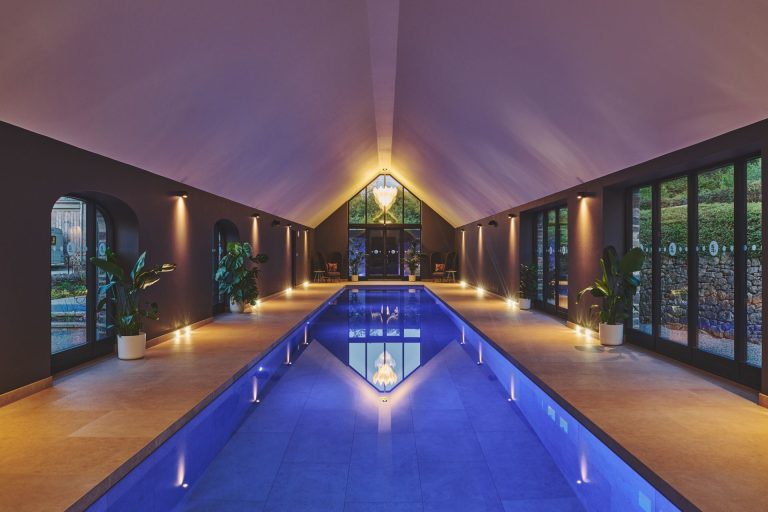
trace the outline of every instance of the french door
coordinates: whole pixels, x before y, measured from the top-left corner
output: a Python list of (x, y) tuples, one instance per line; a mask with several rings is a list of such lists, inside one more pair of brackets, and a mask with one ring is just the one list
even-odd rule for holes
[(402, 277), (401, 253), (402, 251), (402, 229), (396, 228), (383, 228), (379, 229), (367, 229), (367, 240), (366, 275), (370, 278), (386, 279), (389, 278), (398, 278)]

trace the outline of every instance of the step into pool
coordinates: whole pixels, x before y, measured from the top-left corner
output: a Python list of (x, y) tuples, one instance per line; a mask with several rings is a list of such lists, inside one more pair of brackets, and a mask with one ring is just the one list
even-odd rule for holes
[(469, 327), (430, 292), (422, 287), (345, 288), (282, 340), (220, 396), (93, 505), (92, 510), (277, 511), (563, 511), (602, 510), (673, 511), (677, 508), (546, 394), (484, 338)]

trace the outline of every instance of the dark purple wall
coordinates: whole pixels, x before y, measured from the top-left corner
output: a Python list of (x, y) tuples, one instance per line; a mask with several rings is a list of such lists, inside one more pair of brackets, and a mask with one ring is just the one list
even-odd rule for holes
[[(263, 265), (260, 286), (262, 297), (283, 290), (291, 285), (292, 273), (288, 236), (297, 237), (297, 282), (309, 279), (303, 240), (310, 235), (296, 224), (289, 235), (286, 221), (262, 212), (257, 224), (252, 217), (253, 208), (200, 191), (185, 185), (7, 124), (0, 122), (0, 167), (2, 171), (4, 196), (0, 204), (0, 222), (5, 243), (0, 258), (5, 276), (0, 302), (0, 394), (50, 376), (50, 260), (49, 228), (51, 207), (60, 196), (71, 194), (98, 200), (115, 219), (119, 249), (128, 254), (147, 249), (149, 264), (171, 261), (178, 264), (178, 269), (148, 291), (147, 298), (159, 302), (161, 320), (144, 324), (149, 338), (154, 338), (184, 325), (211, 317), (213, 292), (212, 269), (213, 228), (216, 221), (226, 218), (236, 225), (242, 240), (254, 242), (258, 251), (269, 254), (271, 260)], [(189, 198), (185, 200), (170, 196), (171, 191), (189, 191)], [(275, 218), (283, 223), (277, 227), (270, 227)]]

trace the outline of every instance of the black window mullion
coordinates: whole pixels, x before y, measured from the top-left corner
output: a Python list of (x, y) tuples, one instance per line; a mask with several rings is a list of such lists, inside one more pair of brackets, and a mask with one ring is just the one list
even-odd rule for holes
[(660, 242), (661, 238), (660, 219), (661, 215), (660, 194), (660, 185), (658, 182), (652, 185), (652, 318), (654, 346), (657, 346), (660, 335), (661, 315), (661, 251)]
[(735, 304), (734, 311), (735, 359), (739, 364), (747, 361), (747, 318), (746, 309), (747, 233), (747, 190), (746, 160), (740, 160), (735, 163), (734, 176), (734, 246), (735, 250), (734, 259), (734, 273), (735, 277), (734, 290), (734, 298)]
[(688, 268), (688, 287), (687, 300), (688, 322), (688, 343), (692, 357), (694, 349), (698, 347), (698, 314), (699, 306), (698, 273), (698, 246), (699, 242), (698, 237), (698, 174), (694, 173), (688, 175), (688, 198), (687, 205), (688, 238), (687, 242), (688, 246), (687, 254)]

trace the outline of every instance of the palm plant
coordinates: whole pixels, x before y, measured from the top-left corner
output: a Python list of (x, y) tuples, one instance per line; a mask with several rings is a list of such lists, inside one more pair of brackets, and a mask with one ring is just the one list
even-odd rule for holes
[(106, 310), (108, 317), (111, 317), (112, 325), (120, 336), (135, 336), (141, 334), (143, 317), (154, 320), (159, 319), (157, 302), (149, 303), (143, 308), (140, 302), (141, 292), (159, 282), (161, 274), (175, 270), (176, 265), (172, 263), (165, 263), (145, 270), (146, 252), (142, 253), (130, 271), (123, 267), (118, 257), (111, 249), (107, 248), (104, 258), (94, 257), (89, 258), (92, 264), (106, 273), (108, 281), (99, 287), (99, 294), (102, 298), (97, 305), (97, 311)]
[(252, 255), (252, 249), (250, 244), (246, 242), (229, 242), (227, 246), (227, 252), (221, 259), (215, 277), (219, 287), (219, 293), (228, 296), (230, 301), (255, 305), (259, 294), (258, 290), (257, 281), (259, 270), (255, 265), (249, 267), (248, 263), (264, 263), (268, 261), (268, 255), (262, 254)]
[(640, 283), (638, 278), (634, 274), (641, 270), (645, 255), (640, 247), (635, 247), (625, 254), (623, 258), (619, 258), (616, 250), (613, 246), (609, 246), (604, 249), (600, 263), (602, 274), (593, 284), (580, 291), (577, 296), (577, 304), (579, 303), (583, 295), (588, 292), (594, 297), (601, 299), (601, 305), (592, 305), (591, 309), (599, 311), (600, 323), (614, 325), (622, 324), (630, 314), (632, 306), (632, 299), (635, 294)]

